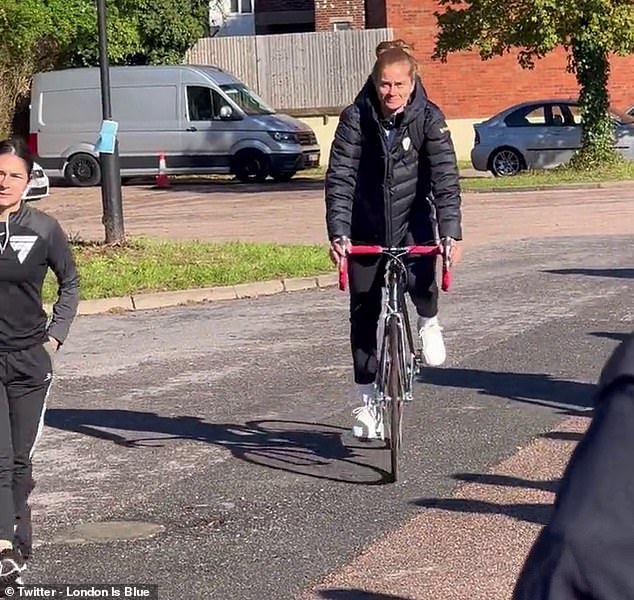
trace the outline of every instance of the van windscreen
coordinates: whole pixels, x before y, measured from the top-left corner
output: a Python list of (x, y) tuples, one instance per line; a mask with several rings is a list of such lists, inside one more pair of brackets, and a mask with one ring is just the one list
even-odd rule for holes
[(254, 92), (244, 85), (230, 84), (226, 84), (220, 86), (227, 96), (241, 108), (247, 114), (251, 115), (270, 114), (276, 113), (269, 105)]

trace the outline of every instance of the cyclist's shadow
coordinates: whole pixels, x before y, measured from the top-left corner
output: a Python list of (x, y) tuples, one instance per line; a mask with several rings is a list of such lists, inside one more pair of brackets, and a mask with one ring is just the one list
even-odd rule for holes
[(344, 445), (342, 436), (347, 429), (335, 425), (281, 420), (255, 420), (240, 424), (210, 423), (193, 416), (163, 416), (156, 413), (116, 409), (81, 409), (49, 408), (45, 415), (45, 424), (50, 427), (82, 434), (109, 441), (127, 448), (161, 447), (171, 440), (189, 440), (217, 445), (228, 450), (238, 459), (275, 470), (281, 470), (324, 480), (363, 485), (381, 485), (390, 481), (390, 473), (374, 464), (383, 453), (369, 452), (369, 457), (358, 450), (371, 450), (383, 447), (375, 443), (358, 446)]

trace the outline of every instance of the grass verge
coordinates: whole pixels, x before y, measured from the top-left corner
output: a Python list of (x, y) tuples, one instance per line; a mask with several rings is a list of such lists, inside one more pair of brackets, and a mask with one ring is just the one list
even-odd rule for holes
[[(102, 244), (73, 243), (72, 248), (81, 278), (81, 299), (86, 300), (160, 291), (179, 290), (198, 287), (220, 286), (273, 279), (309, 276), (332, 272), (333, 268), (325, 246), (311, 245), (284, 245), (234, 242), (221, 244), (191, 241), (179, 242), (166, 242), (143, 239), (137, 239), (119, 247), (108, 247)], [(55, 301), (57, 287), (53, 275), (49, 271), (43, 291), (44, 301), (48, 303)]]
[(590, 171), (579, 171), (565, 166), (550, 170), (526, 172), (510, 177), (466, 177), (461, 180), (461, 186), (464, 191), (507, 189), (530, 187), (554, 187), (563, 185), (613, 182), (634, 180), (634, 162), (626, 162), (618, 165)]

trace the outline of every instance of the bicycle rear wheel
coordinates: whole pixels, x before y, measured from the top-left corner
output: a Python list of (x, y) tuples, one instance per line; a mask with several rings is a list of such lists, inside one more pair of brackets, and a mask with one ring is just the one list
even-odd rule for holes
[(399, 461), (402, 443), (402, 419), (403, 415), (402, 374), (403, 357), (402, 356), (401, 331), (396, 317), (392, 317), (387, 324), (387, 339), (389, 359), (387, 381), (387, 395), (389, 399), (386, 412), (387, 419), (386, 428), (389, 423), (389, 430), (392, 480), (396, 482), (399, 475)]

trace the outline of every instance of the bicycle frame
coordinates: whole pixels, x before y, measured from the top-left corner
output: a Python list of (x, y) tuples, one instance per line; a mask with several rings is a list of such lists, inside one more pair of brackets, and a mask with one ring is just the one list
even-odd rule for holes
[[(407, 276), (407, 270), (403, 258), (407, 256), (429, 256), (442, 255), (445, 259), (445, 250), (440, 246), (418, 246), (388, 247), (369, 245), (353, 245), (348, 248), (348, 255), (375, 254), (382, 254), (388, 257), (385, 269), (385, 282), (386, 296), (383, 307), (383, 316), (384, 334), (379, 353), (379, 374), (384, 376), (388, 367), (387, 361), (385, 357), (386, 353), (387, 330), (391, 319), (396, 319), (402, 355), (404, 364), (399, 365), (401, 388), (401, 398), (405, 401), (412, 400), (413, 379), (417, 361), (414, 349), (414, 343), (405, 296), (405, 280)], [(343, 257), (340, 263), (339, 276), (339, 289), (345, 289), (347, 281), (347, 257)], [(450, 286), (450, 274), (444, 258), (441, 288), (446, 292)], [(383, 390), (378, 390), (377, 399), (381, 405), (385, 402)]]
[[(388, 252), (389, 257), (385, 269), (385, 284), (386, 294), (382, 319), (383, 323), (383, 334), (379, 351), (379, 371), (382, 381), (386, 381), (389, 366), (387, 356), (388, 333), (391, 319), (394, 319), (399, 333), (398, 338), (400, 346), (402, 361), (398, 366), (401, 398), (405, 401), (412, 400), (413, 375), (415, 371), (417, 362), (414, 347), (414, 341), (410, 325), (410, 320), (406, 302), (404, 284), (407, 274), (405, 265), (398, 254)], [(385, 401), (385, 390), (377, 389), (377, 402), (382, 405)]]

